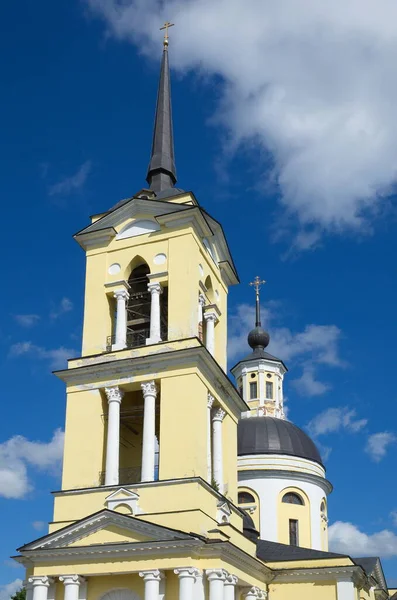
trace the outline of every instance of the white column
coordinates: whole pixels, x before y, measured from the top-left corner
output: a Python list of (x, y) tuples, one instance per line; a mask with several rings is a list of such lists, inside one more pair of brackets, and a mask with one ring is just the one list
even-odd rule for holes
[(178, 575), (179, 579), (179, 600), (193, 600), (194, 585), (199, 571), (195, 568), (179, 568), (174, 570), (174, 573)]
[(143, 438), (142, 449), (142, 461), (141, 482), (154, 481), (155, 471), (155, 408), (157, 392), (156, 382), (152, 381), (150, 382), (141, 384), (144, 398)]
[(264, 405), (265, 397), (265, 377), (264, 366), (260, 365), (259, 367), (258, 378), (258, 387), (259, 405), (262, 406)]
[(206, 324), (206, 337), (205, 335), (206, 342), (206, 346), (209, 352), (214, 356), (215, 350), (215, 324), (218, 319), (214, 312), (205, 312), (204, 317)]
[(119, 454), (120, 432), (120, 406), (122, 398), (124, 394), (122, 390), (118, 387), (113, 387), (111, 388), (105, 388), (106, 395), (108, 400), (108, 420), (107, 437), (106, 462), (105, 485), (118, 485), (119, 481)]
[(146, 571), (139, 572), (139, 576), (144, 579), (144, 600), (158, 600), (159, 596), (160, 583), (161, 579), (161, 572), (158, 570), (152, 570)]
[(150, 323), (150, 337), (146, 340), (146, 344), (152, 344), (157, 343), (161, 341), (160, 313), (160, 295), (162, 291), (160, 283), (153, 282), (148, 284), (148, 289), (151, 294), (151, 300)]
[(208, 483), (212, 484), (212, 447), (211, 432), (212, 428), (211, 419), (211, 414), (212, 408), (214, 401), (214, 397), (208, 393), (207, 402), (207, 479)]
[(203, 576), (203, 571), (197, 569), (196, 572), (196, 576), (194, 584), (194, 591), (193, 596), (194, 600), (205, 600), (205, 586)]
[(249, 400), (249, 396), (248, 381), (247, 382), (248, 376), (247, 369), (245, 368), (243, 368), (242, 372), (242, 376), (243, 398), (246, 402)]
[(356, 597), (355, 587), (353, 582), (349, 580), (345, 580), (343, 581), (337, 581), (337, 600), (355, 600), (357, 596)]
[(223, 600), (224, 596), (224, 585), (227, 573), (222, 569), (211, 569), (206, 571), (206, 575), (209, 582), (209, 600)]
[(34, 576), (28, 579), (28, 583), (31, 584), (33, 592), (32, 595), (33, 600), (47, 600), (48, 594), (48, 590), (53, 581), (52, 579), (45, 576)]
[(223, 493), (223, 488), (224, 484), (223, 477), (223, 454), (222, 431), (222, 423), (226, 413), (220, 408), (215, 411), (213, 415), (213, 478), (218, 485), (220, 493)]
[(198, 335), (199, 339), (203, 342), (204, 338), (203, 323), (203, 308), (205, 304), (206, 300), (203, 294), (199, 294), (198, 313)]
[(77, 575), (67, 575), (63, 576), (60, 576), (59, 579), (65, 586), (64, 596), (64, 600), (79, 600), (79, 590), (80, 586), (85, 580), (81, 577)]
[(31, 583), (29, 579), (24, 581), (23, 582), (23, 586), (26, 590), (26, 600), (32, 600), (33, 596), (33, 583)]
[(115, 344), (113, 345), (113, 349), (118, 350), (125, 348), (126, 346), (127, 321), (126, 314), (126, 303), (128, 299), (129, 295), (126, 290), (118, 290), (114, 292), (114, 296), (117, 302), (116, 317), (116, 325)]
[(238, 582), (238, 577), (234, 575), (228, 574), (226, 577), (224, 585), (224, 595), (223, 600), (235, 600), (236, 594), (236, 586)]

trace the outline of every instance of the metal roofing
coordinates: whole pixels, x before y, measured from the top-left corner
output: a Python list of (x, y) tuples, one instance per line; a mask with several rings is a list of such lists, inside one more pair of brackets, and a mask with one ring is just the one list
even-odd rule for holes
[(294, 456), (304, 458), (318, 463), (322, 465), (322, 460), (319, 452), (315, 444), (307, 434), (291, 422), (282, 419), (266, 416), (254, 417), (244, 418), (239, 421), (238, 430), (238, 455), (265, 454), (281, 454)]
[(321, 551), (278, 543), (265, 540), (258, 540), (257, 545), (257, 557), (266, 562), (271, 562), (295, 560), (325, 559), (336, 558), (349, 558), (345, 555)]

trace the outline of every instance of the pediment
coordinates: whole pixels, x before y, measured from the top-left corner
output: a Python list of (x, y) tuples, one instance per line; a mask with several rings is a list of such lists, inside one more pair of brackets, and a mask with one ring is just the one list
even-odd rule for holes
[(159, 541), (167, 541), (181, 539), (190, 539), (191, 536), (175, 530), (166, 528), (134, 517), (120, 514), (106, 509), (41, 538), (20, 548), (21, 552), (29, 550), (44, 550), (54, 548), (60, 548), (109, 544), (136, 543)]

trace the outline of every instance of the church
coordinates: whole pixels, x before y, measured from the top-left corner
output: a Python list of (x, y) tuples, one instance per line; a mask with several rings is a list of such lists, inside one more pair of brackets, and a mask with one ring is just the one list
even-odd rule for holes
[(269, 335), (261, 326), (259, 276), (253, 282), (256, 298), (256, 321), (248, 335), (246, 356), (233, 367), (229, 378), (227, 368), (228, 287), (240, 283), (222, 225), (201, 207), (193, 192), (177, 188), (171, 105), (168, 28), (166, 24), (151, 156), (147, 174), (148, 187), (97, 215), (73, 237), (87, 255), (81, 356), (69, 360), (67, 369), (55, 373), (65, 384), (67, 396), (64, 457), (61, 490), (54, 492), (54, 511), (48, 534), (21, 547), (15, 559), (26, 568), (26, 600), (260, 600), (387, 600), (396, 590), (388, 590), (379, 557), (355, 558), (328, 550), (328, 501), (332, 490), (320, 453), (308, 435), (284, 417), (283, 382), (288, 370), (282, 359), (268, 353)]

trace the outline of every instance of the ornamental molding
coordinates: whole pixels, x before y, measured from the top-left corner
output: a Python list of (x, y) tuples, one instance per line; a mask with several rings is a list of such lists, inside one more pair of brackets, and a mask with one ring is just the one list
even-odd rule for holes
[(226, 585), (236, 586), (238, 582), (238, 577), (234, 575), (230, 574), (229, 573), (226, 577), (225, 584)]
[(150, 570), (146, 571), (140, 571), (139, 573), (139, 577), (143, 578), (145, 582), (148, 581), (158, 581), (160, 582), (162, 578), (162, 574), (160, 570)]
[(225, 581), (228, 574), (227, 570), (221, 569), (206, 569), (205, 572), (207, 578), (210, 582), (216, 580)]
[(258, 469), (242, 470), (238, 470), (238, 482), (243, 482), (254, 479), (282, 479), (310, 483), (319, 486), (328, 496), (333, 490), (333, 486), (329, 481), (322, 477), (297, 471), (278, 469), (265, 470), (265, 467), (261, 470), (259, 466)]
[(226, 415), (226, 412), (221, 408), (217, 408), (219, 409), (215, 409), (215, 410), (212, 417), (213, 421), (218, 421), (222, 422), (224, 419)]
[(34, 587), (37, 586), (43, 586), (48, 587), (52, 584), (54, 583), (54, 579), (46, 576), (33, 576), (28, 578), (28, 583)]
[(158, 294), (162, 294), (163, 292), (161, 285), (159, 282), (151, 282), (147, 284), (147, 287), (151, 295)]
[(252, 600), (256, 599), (260, 600), (268, 598), (267, 597), (267, 592), (255, 586), (251, 586), (253, 587), (246, 587), (241, 589), (242, 597), (247, 599), (248, 600)]
[(32, 550), (39, 550), (49, 548), (63, 548), (90, 535), (111, 525), (119, 526), (125, 530), (162, 541), (160, 540), (190, 539), (191, 536), (164, 527), (160, 527), (154, 524), (142, 521), (135, 518), (104, 509), (98, 513), (75, 523), (36, 541), (26, 545), (19, 549), (19, 551)]
[(215, 400), (215, 398), (209, 393), (208, 392), (207, 399), (207, 407), (208, 409), (212, 409), (213, 404)]
[(213, 383), (214, 391), (219, 398), (220, 396), (235, 417), (240, 418), (241, 413), (250, 409), (220, 366), (204, 346), (195, 337), (187, 341), (193, 345), (186, 348), (186, 340), (174, 340), (173, 344), (181, 347), (170, 350), (169, 343), (153, 346), (152, 353), (141, 354), (136, 350), (124, 350), (125, 358), (115, 358), (116, 354), (101, 354), (90, 357), (77, 359), (68, 364), (77, 364), (76, 368), (71, 368), (54, 373), (69, 386), (79, 386), (79, 390), (93, 390), (136, 382), (137, 377), (144, 376), (151, 372), (157, 374), (161, 371), (167, 371), (176, 368), (180, 369), (182, 363), (187, 370), (193, 365), (202, 372), (203, 376)]
[(122, 390), (117, 386), (113, 387), (106, 387), (105, 390), (106, 395), (109, 403), (114, 402), (122, 403), (121, 402), (124, 395), (124, 391)]
[(157, 387), (154, 381), (149, 381), (151, 382), (146, 382), (141, 384), (141, 388), (143, 393), (144, 398), (147, 396), (156, 396), (158, 391)]
[(198, 569), (194, 567), (182, 567), (180, 568), (174, 569), (174, 573), (181, 579), (184, 578), (192, 578), (195, 580), (202, 575), (202, 572)]
[(74, 584), (79, 586), (87, 580), (83, 577), (78, 575), (64, 575), (59, 577), (59, 581), (63, 583), (64, 583), (65, 586), (68, 585)]
[(114, 291), (114, 297), (117, 301), (119, 298), (125, 301), (127, 301), (129, 297), (129, 294), (127, 290), (119, 289), (121, 290), (118, 290)]
[[(284, 569), (275, 573), (274, 582), (308, 582), (321, 580), (344, 581), (352, 581), (355, 585), (363, 587), (368, 579), (361, 567), (354, 565), (350, 566), (349, 565), (337, 567), (329, 567), (327, 566), (309, 569)], [(317, 559), (320, 561), (334, 560), (331, 558)], [(346, 555), (346, 561), (351, 560)]]

